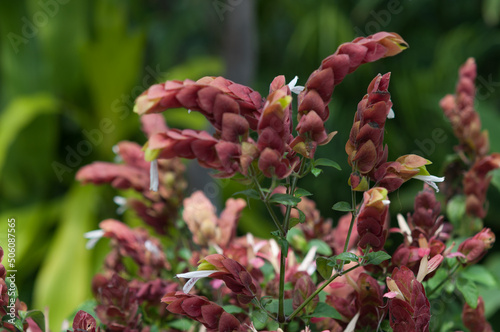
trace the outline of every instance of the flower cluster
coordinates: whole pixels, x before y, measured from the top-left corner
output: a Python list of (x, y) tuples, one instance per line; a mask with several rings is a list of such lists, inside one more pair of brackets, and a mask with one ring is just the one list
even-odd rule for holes
[[(328, 106), (334, 87), (363, 63), (372, 62), (384, 57), (396, 55), (407, 47), (404, 41), (398, 34), (382, 32), (365, 38), (357, 38), (352, 42), (341, 45), (335, 53), (324, 60), (320, 68), (309, 77), (298, 99), (298, 123), (296, 129), (298, 136), (292, 136), (291, 91), (283, 76), (276, 77), (271, 84), (269, 96), (264, 100), (257, 91), (220, 77), (205, 77), (197, 81), (168, 81), (163, 84), (154, 85), (138, 97), (135, 110), (139, 115), (164, 111), (171, 108), (182, 107), (202, 113), (217, 131), (213, 136), (201, 131), (170, 129), (150, 137), (147, 146), (148, 161), (176, 157), (196, 159), (202, 166), (216, 170), (219, 177), (230, 177), (237, 173), (248, 175), (249, 169), (253, 161), (257, 161), (258, 169), (267, 177), (277, 176), (280, 180), (290, 175), (299, 163), (298, 153), (308, 158), (313, 158), (317, 145), (325, 144), (333, 137), (333, 133), (327, 134), (323, 125), (329, 115)], [(257, 133), (257, 140), (252, 139), (252, 131)]]
[[(466, 211), (469, 216), (480, 218), (485, 218), (487, 211), (485, 207), (486, 193), (490, 183), (491, 177), (488, 172), (500, 168), (500, 154), (496, 153), (489, 154), (489, 138), (487, 130), (481, 130), (481, 122), (478, 114), (474, 108), (474, 103), (476, 91), (474, 83), (477, 75), (475, 62), (474, 58), (470, 58), (461, 66), (455, 95), (447, 95), (441, 100), (440, 105), (453, 128), (454, 132), (460, 143), (455, 148), (464, 164), (451, 163), (446, 172), (451, 175), (449, 180), (453, 181), (455, 177), (460, 177), (462, 171), (467, 170), (462, 180), (463, 192), (466, 196)], [(447, 196), (452, 196), (459, 189), (449, 188)]]
[[(119, 164), (103, 162), (95, 162), (80, 169), (76, 175), (76, 179), (84, 184), (90, 183), (97, 184), (109, 183), (115, 188), (123, 190), (131, 188), (142, 195), (144, 199), (115, 197), (115, 202), (124, 208), (129, 207), (150, 226), (154, 227), (156, 232), (163, 235), (167, 234), (168, 228), (177, 216), (177, 207), (183, 196), (183, 192), (187, 185), (183, 177), (185, 167), (178, 159), (159, 160), (157, 165), (152, 165), (144, 160), (145, 154), (141, 146), (136, 143), (124, 141), (117, 144), (115, 150), (119, 158), (124, 162)], [(161, 115), (149, 115), (141, 118), (143, 132), (149, 137), (168, 130)], [(159, 177), (159, 192), (150, 191), (150, 171)]]
[[(438, 293), (445, 281), (455, 284), (455, 279), (485, 256), (496, 238), (489, 228), (460, 237), (442, 214), (436, 183), (445, 179), (430, 175), (426, 168), (431, 161), (411, 153), (388, 162), (388, 148), (384, 141), (386, 119), (394, 117), (389, 89), (390, 73), (376, 76), (368, 86), (367, 93), (359, 103), (345, 148), (351, 172), (348, 180), (352, 196), (352, 203), (336, 202), (333, 209), (351, 212), (335, 220), (323, 218), (309, 192), (296, 183), (309, 173), (319, 176), (317, 166), (336, 166), (330, 159), (314, 159), (317, 147), (328, 143), (337, 132), (327, 132), (325, 122), (329, 116), (328, 105), (335, 87), (362, 64), (400, 53), (407, 45), (398, 34), (382, 32), (341, 45), (311, 74), (303, 87), (296, 86), (297, 78), (286, 84), (285, 76), (278, 76), (271, 82), (267, 98), (247, 87), (220, 77), (204, 77), (199, 80), (170, 81), (152, 86), (137, 98), (135, 111), (139, 113), (148, 142), (142, 147), (132, 142), (122, 142), (116, 147), (123, 164), (95, 163), (81, 169), (76, 176), (82, 183), (109, 184), (118, 189), (134, 189), (143, 199), (127, 198), (126, 203), (146, 226), (133, 228), (116, 219), (106, 219), (99, 224), (99, 230), (87, 233), (89, 249), (101, 238), (110, 238), (111, 251), (105, 259), (102, 273), (93, 277), (92, 290), (97, 302), (94, 316), (80, 310), (73, 320), (73, 330), (101, 331), (277, 331), (344, 331), (391, 329), (395, 331), (429, 331), (433, 300), (443, 295)], [(473, 109), (475, 66), (470, 59), (462, 69), (456, 96), (448, 96), (441, 102), (461, 143), (457, 150), (470, 169), (465, 176), (463, 210), (483, 219), (490, 171), (500, 166), (500, 154), (488, 154), (488, 137), (480, 131), (479, 119)], [(262, 239), (238, 229), (239, 220), (250, 202), (240, 198), (228, 198), (220, 214), (202, 191), (194, 191), (184, 198), (183, 166), (178, 158), (196, 159), (200, 165), (215, 171), (214, 177), (236, 177), (250, 187), (238, 193), (263, 202), (276, 229), (271, 239)], [(412, 178), (427, 182), (415, 199), (412, 213), (396, 216), (400, 228), (391, 228), (390, 194)], [(203, 131), (168, 128), (159, 112), (180, 107), (203, 114), (215, 130), (213, 135)], [(482, 331), (492, 330), (485, 318), (483, 300), (457, 283), (455, 289), (463, 293), (467, 303), (462, 310), (462, 321), (453, 327)], [(293, 93), (297, 94), (297, 125), (293, 124)], [(453, 240), (461, 241), (455, 253)], [(186, 317), (193, 323), (186, 327)], [(397, 247), (396, 238), (404, 242)], [(389, 237), (390, 232), (403, 234)], [(453, 225), (468, 221), (452, 221)]]

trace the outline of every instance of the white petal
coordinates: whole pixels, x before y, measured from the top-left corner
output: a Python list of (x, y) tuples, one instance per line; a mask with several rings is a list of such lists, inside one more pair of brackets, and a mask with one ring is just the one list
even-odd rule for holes
[(387, 116), (387, 119), (391, 119), (395, 118), (395, 114), (393, 108), (391, 108)]
[(397, 217), (398, 224), (400, 229), (404, 236), (406, 236), (408, 242), (411, 243), (412, 241), (411, 230), (404, 217), (400, 214), (398, 214)]
[(202, 278), (207, 277), (213, 273), (218, 272), (217, 270), (203, 270), (201, 271), (194, 271), (186, 273), (178, 274), (177, 273), (176, 277), (186, 278), (190, 278), (189, 279), (183, 287), (183, 292), (187, 294), (194, 286), (197, 281)]
[(193, 271), (185, 273), (177, 274), (176, 277), (179, 278), (202, 278), (207, 277), (212, 274), (220, 271), (216, 270), (201, 270), (199, 271)]
[(118, 206), (122, 206), (126, 204), (127, 203), (127, 199), (121, 196), (115, 196), (113, 199), (114, 203), (118, 205)]
[(360, 315), (360, 311), (358, 311), (358, 312), (352, 319), (349, 323), (344, 331), (345, 332), (354, 332), (355, 330), (356, 325)]
[(189, 108), (188, 110), (188, 114), (190, 114), (192, 112)]
[(188, 280), (183, 287), (183, 291), (185, 294), (189, 293), (192, 288), (193, 288), (195, 284), (200, 278), (192, 278)]
[(157, 192), (158, 191), (159, 183), (158, 167), (157, 160), (153, 160), (151, 163), (150, 168), (150, 190)]
[(123, 197), (119, 196), (115, 196), (113, 199), (114, 203), (118, 205), (118, 208), (116, 209), (116, 213), (120, 215), (124, 213), (126, 211), (127, 207), (126, 202), (127, 204), (127, 199)]
[(311, 265), (313, 264), (315, 255), (317, 250), (317, 246), (313, 246), (309, 251), (300, 265), (299, 264), (298, 271), (305, 271), (309, 272), (310, 270)]
[(105, 231), (101, 229), (98, 230), (90, 231), (86, 233), (84, 233), (84, 237), (88, 239), (90, 241), (87, 241), (86, 245), (86, 249), (90, 250), (91, 249), (95, 247), (95, 245), (99, 240), (99, 239), (103, 237), (105, 233)]
[(149, 240), (146, 240), (144, 244), (145, 244), (145, 248), (150, 252), (156, 257), (158, 257), (160, 255), (160, 251), (159, 251), (158, 247)]
[(383, 205), (385, 206), (390, 205), (390, 200), (382, 200)]
[(430, 175), (425, 176), (421, 175), (417, 175), (412, 178), (414, 178), (423, 181), (436, 190), (436, 192), (439, 192), (439, 189), (435, 183), (438, 182), (442, 182), (446, 179), (443, 177), (438, 177)]
[(115, 154), (119, 154), (119, 147), (118, 145), (114, 145), (112, 148), (113, 153)]
[(296, 86), (296, 84), (298, 80), (298, 76), (295, 76), (289, 84), (288, 82), (288, 87), (289, 87), (292, 93), (298, 94), (302, 91), (304, 90), (304, 86)]

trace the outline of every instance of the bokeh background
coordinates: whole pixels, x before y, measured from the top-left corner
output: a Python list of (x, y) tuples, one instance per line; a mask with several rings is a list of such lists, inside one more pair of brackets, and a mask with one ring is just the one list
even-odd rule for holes
[[(90, 282), (108, 248), (105, 241), (91, 251), (86, 250), (83, 233), (97, 228), (98, 222), (106, 218), (117, 218), (135, 224), (132, 214), (118, 215), (112, 198), (118, 193), (109, 187), (82, 186), (73, 179), (78, 168), (96, 160), (113, 161), (113, 144), (125, 139), (145, 143), (145, 138), (139, 129), (138, 116), (132, 112), (134, 99), (152, 84), (169, 79), (197, 79), (206, 75), (222, 75), (236, 82), (248, 85), (266, 96), (271, 79), (283, 73), (289, 82), (296, 74), (302, 86), (313, 70), (343, 42), (384, 30), (399, 33), (411, 46), (398, 56), (363, 66), (348, 78), (334, 91), (328, 128), (340, 131), (330, 144), (318, 150), (318, 155), (338, 161), (345, 171), (327, 170), (318, 180), (311, 176), (302, 181), (302, 186), (311, 191), (324, 216), (336, 221), (339, 216), (330, 208), (336, 201), (349, 200), (347, 178), (349, 173), (344, 149), (356, 107), (372, 78), (379, 73), (392, 72), (390, 89), (396, 117), (387, 124), (386, 140), (392, 160), (406, 153), (417, 153), (435, 162), (429, 168), (432, 174), (441, 175), (447, 157), (457, 142), (437, 103), (445, 94), (454, 92), (458, 68), (469, 57), (475, 57), (478, 67), (478, 96), (475, 104), (485, 128), (489, 129), (492, 151), (500, 151), (500, 0), (469, 1), (393, 0), (389, 1), (251, 0), (192, 0), (172, 1), (150, 0), (20, 0), (0, 2), (0, 245), (5, 246), (6, 219), (15, 217), (17, 225), (17, 282), (21, 298), (31, 308), (50, 308), (50, 322), (54, 331), (83, 302), (90, 298)], [(240, 186), (211, 179), (206, 171), (189, 164), (190, 191), (202, 188), (218, 205)], [(256, 202), (243, 214), (240, 232), (252, 231), (267, 238), (271, 229)], [(165, 114), (169, 127), (207, 129), (207, 124), (200, 115), (173, 109)], [(423, 186), (414, 180), (392, 195), (392, 213), (405, 213), (411, 209), (414, 196)], [(486, 302), (486, 312), (495, 327), (499, 328), (500, 289), (480, 288)], [(485, 224), (496, 232), (500, 231), (500, 193), (492, 188), (489, 193), (490, 208)], [(486, 259), (486, 265), (500, 284), (500, 254), (497, 245)]]

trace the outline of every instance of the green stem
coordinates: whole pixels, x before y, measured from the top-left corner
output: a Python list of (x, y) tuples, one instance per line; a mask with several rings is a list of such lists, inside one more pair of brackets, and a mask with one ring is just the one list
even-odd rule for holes
[(355, 191), (351, 189), (352, 203), (352, 217), (349, 228), (343, 252), (347, 252), (350, 239), (354, 224), (354, 223), (356, 220), (357, 215), (356, 206), (356, 193)]
[(461, 265), (458, 261), (457, 264), (449, 271), (448, 276), (441, 281), (438, 285), (427, 294), (427, 297), (429, 297), (434, 293), (448, 281), (449, 281), (450, 277), (456, 272)]
[(293, 311), (291, 315), (287, 317), (286, 321), (291, 321), (307, 304), (311, 301), (325, 288), (335, 279), (338, 277), (343, 275), (351, 271), (360, 266), (362, 265), (358, 264), (344, 271), (340, 271), (336, 273), (332, 276), (312, 294), (296, 309)]
[[(282, 324), (287, 320), (284, 313), (284, 294), (285, 280), (286, 260), (288, 252), (288, 244), (286, 238), (289, 229), (290, 221), (290, 216), (292, 205), (287, 205), (283, 225), (284, 230), (281, 245), (280, 268), (279, 292), (278, 305), (278, 322)], [(288, 194), (293, 195), (296, 187), (299, 176), (303, 171), (305, 162), (302, 158), (298, 175), (294, 175), (290, 186), (288, 189)]]
[(276, 227), (279, 231), (282, 236), (284, 236), (285, 232), (281, 224), (280, 224), (276, 215), (272, 209), (271, 205), (268, 201), (268, 197), (264, 192), (261, 187), (259, 182), (255, 175), (255, 171), (252, 164), (251, 166), (250, 164), (250, 175), (257, 188), (259, 192), (259, 195), (261, 199), (264, 203)]
[(259, 300), (255, 297), (252, 300), (252, 301), (256, 306), (268, 315), (268, 317), (274, 320), (276, 318), (273, 313), (272, 313), (263, 307)]

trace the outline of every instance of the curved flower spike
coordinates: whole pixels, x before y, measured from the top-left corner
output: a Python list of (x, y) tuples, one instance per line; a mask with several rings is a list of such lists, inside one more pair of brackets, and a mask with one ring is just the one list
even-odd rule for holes
[[(301, 134), (291, 145), (294, 150), (308, 158), (312, 158), (317, 145), (327, 144), (331, 138), (325, 131), (324, 123), (329, 117), (328, 105), (335, 86), (341, 83), (347, 74), (352, 73), (362, 64), (376, 61), (384, 57), (396, 55), (409, 46), (397, 33), (380, 32), (370, 36), (357, 38), (351, 42), (340, 45), (335, 53), (324, 59), (320, 67), (310, 75), (305, 85), (305, 89), (299, 94), (298, 115), (298, 122), (297, 131)], [(320, 119), (320, 123), (309, 129), (298, 130), (306, 126), (302, 122), (311, 122), (312, 113), (316, 114), (315, 118)]]

